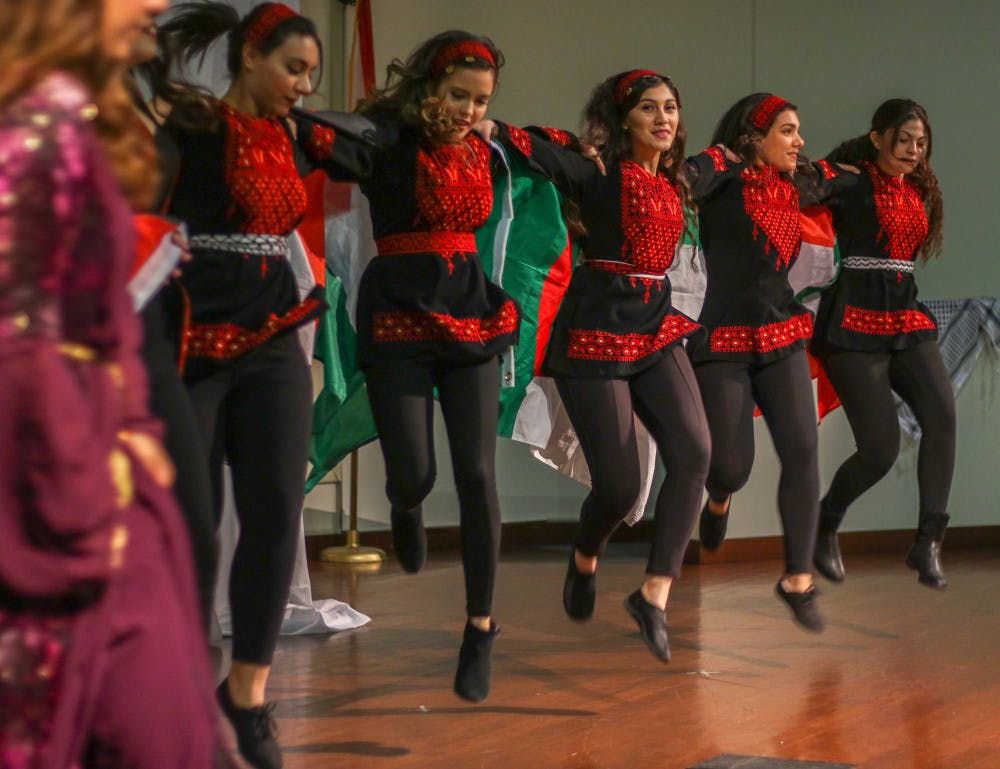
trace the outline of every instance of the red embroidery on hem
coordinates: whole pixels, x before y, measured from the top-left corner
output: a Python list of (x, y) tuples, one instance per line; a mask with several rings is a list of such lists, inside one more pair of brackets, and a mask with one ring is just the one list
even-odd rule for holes
[(897, 179), (885, 175), (873, 163), (864, 163), (873, 183), (876, 209), (881, 229), (877, 236), (891, 259), (913, 260), (926, 239), (929, 229), (927, 216), (919, 188), (907, 178)]
[(593, 330), (570, 330), (567, 357), (573, 359), (635, 362), (689, 334), (699, 328), (698, 324), (681, 315), (666, 315), (663, 320), (657, 334), (622, 334)]
[(509, 136), (511, 141), (514, 145), (524, 156), (529, 157), (532, 155), (532, 137), (527, 131), (515, 126), (507, 126)]
[(489, 318), (458, 318), (442, 313), (411, 311), (376, 312), (372, 319), (372, 340), (379, 343), (404, 342), (422, 342), (437, 341), (483, 343), (500, 336), (514, 332), (518, 324), (518, 311), (514, 301), (507, 300), (495, 315)]
[(724, 152), (721, 148), (714, 146), (704, 149), (703, 153), (713, 160), (714, 171), (721, 172), (727, 170), (727, 164)]
[(787, 320), (761, 326), (719, 326), (712, 331), (710, 339), (711, 352), (734, 353), (745, 353), (750, 352), (765, 353), (780, 349), (801, 340), (807, 340), (812, 336), (813, 324), (812, 314), (806, 313), (791, 317)]
[(271, 314), (263, 326), (254, 331), (235, 324), (192, 324), (185, 330), (184, 337), (188, 357), (201, 357), (217, 359), (230, 359), (238, 357), (266, 342), (280, 332), (298, 325), (316, 311), (320, 305), (320, 301), (314, 298), (308, 298), (287, 313), (280, 316)]
[(923, 330), (936, 330), (935, 322), (924, 313), (916, 310), (880, 311), (859, 308), (848, 305), (845, 309), (841, 327), (847, 330), (875, 336), (893, 336)]

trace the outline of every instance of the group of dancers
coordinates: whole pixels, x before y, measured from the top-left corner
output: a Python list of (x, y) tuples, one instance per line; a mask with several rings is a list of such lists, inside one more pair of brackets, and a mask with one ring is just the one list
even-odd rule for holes
[[(732, 497), (748, 480), (754, 456), (753, 413), (759, 407), (781, 461), (778, 500), (786, 560), (775, 590), (801, 627), (821, 631), (812, 569), (837, 582), (845, 578), (836, 532), (850, 504), (888, 472), (900, 448), (893, 392), (911, 405), (920, 425), (918, 530), (905, 562), (932, 588), (947, 585), (940, 560), (955, 447), (954, 400), (936, 342), (936, 321), (916, 297), (914, 265), (941, 252), (942, 198), (931, 166), (932, 131), (925, 109), (908, 99), (890, 99), (876, 110), (869, 130), (817, 162), (806, 161), (796, 105), (771, 93), (749, 94), (722, 115), (708, 150), (687, 158), (679, 90), (668, 75), (652, 70), (622, 71), (597, 84), (584, 109), (583, 132), (514, 126), (485, 118), (505, 59), (490, 39), (460, 31), (441, 32), (390, 65), (386, 85), (358, 105), (366, 130), (343, 130), (291, 108), (312, 89), (324, 53), (315, 24), (281, 3), (262, 3), (243, 16), (221, 1), (184, 3), (151, 35), (166, 0), (12, 0), (1, 9), (0, 106), (0, 530), (0, 766), (211, 766), (282, 766), (266, 689), (294, 563), (310, 430), (311, 386), (308, 362), (294, 332), (325, 311), (320, 292), (301, 294), (289, 261), (288, 237), (307, 210), (303, 176), (319, 168), (334, 180), (357, 182), (368, 199), (378, 254), (361, 277), (357, 310), (358, 350), (385, 463), (394, 550), (405, 571), (418, 572), (427, 558), (421, 506), (436, 478), (432, 423), (435, 390), (444, 418), (459, 497), (467, 614), (453, 686), (459, 697), (478, 703), (489, 695), (491, 649), (499, 629), (491, 611), (502, 523), (494, 473), (501, 353), (517, 341), (521, 308), (483, 273), (474, 235), (493, 209), (494, 139), (555, 185), (581, 256), (551, 330), (542, 373), (554, 378), (593, 478), (566, 569), (562, 603), (568, 616), (582, 622), (594, 612), (597, 566), (610, 537), (640, 495), (635, 415), (655, 440), (666, 471), (655, 501), (655, 528), (643, 580), (624, 602), (652, 654), (670, 661), (665, 610), (696, 521), (703, 548), (717, 549), (724, 539)], [(128, 207), (185, 222), (189, 257), (142, 311), (143, 338), (123, 287), (133, 261)], [(224, 459), (231, 468), (240, 533), (230, 579), (233, 663), (212, 697), (204, 634), (211, 608)], [(817, 202), (830, 208), (843, 259), (840, 278), (823, 295), (816, 318), (796, 298), (787, 278), (802, 243), (800, 208)], [(858, 445), (820, 497), (815, 411), (807, 347), (820, 360), (842, 403)], [(698, 319), (674, 309), (668, 272), (681, 236), (697, 228), (708, 269), (707, 293)], [(230, 86), (220, 99), (174, 79), (177, 62), (192, 62), (225, 36)]]

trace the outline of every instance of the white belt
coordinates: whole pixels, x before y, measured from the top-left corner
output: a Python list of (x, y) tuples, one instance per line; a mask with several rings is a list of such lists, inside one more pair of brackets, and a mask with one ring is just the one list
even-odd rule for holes
[(915, 262), (908, 260), (899, 260), (857, 256), (851, 256), (843, 260), (843, 267), (849, 269), (872, 270), (881, 270), (912, 273), (914, 270)]
[(290, 252), (287, 238), (279, 235), (235, 233), (233, 234), (201, 234), (190, 237), (189, 242), (192, 249), (203, 249), (264, 256), (287, 256)]

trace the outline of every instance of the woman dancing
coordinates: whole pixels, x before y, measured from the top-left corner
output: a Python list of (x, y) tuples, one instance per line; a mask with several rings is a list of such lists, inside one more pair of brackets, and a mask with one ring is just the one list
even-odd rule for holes
[(315, 318), (326, 308), (318, 290), (301, 298), (289, 260), (288, 237), (306, 210), (306, 192), (299, 173), (309, 170), (287, 117), (295, 101), (313, 91), (312, 78), (321, 60), (320, 39), (313, 23), (279, 2), (257, 5), (243, 18), (225, 2), (183, 3), (160, 29), (161, 44), (169, 61), (191, 59), (225, 34), (230, 85), (222, 100), (213, 100), (207, 122), (175, 103), (167, 123), (180, 148), (181, 164), (168, 214), (188, 223), (193, 258), (179, 279), (188, 301), (188, 317), (181, 344), (185, 381), (208, 447), (216, 511), (221, 514), (223, 459), (229, 462), (240, 532), (233, 560), (229, 587), (233, 621), (233, 663), (216, 694), (235, 729), (243, 756), (257, 768), (279, 767), (282, 761), (265, 689), (287, 600), (299, 532), (311, 422), (312, 384), (308, 363), (294, 331)]
[(955, 406), (953, 392), (938, 349), (935, 319), (919, 301), (913, 272), (918, 256), (926, 260), (941, 253), (943, 209), (938, 181), (931, 167), (932, 131), (925, 108), (910, 99), (889, 99), (874, 112), (869, 132), (839, 145), (827, 159), (862, 166), (858, 185), (828, 199), (844, 261), (839, 279), (821, 300), (812, 347), (837, 391), (855, 438), (857, 451), (840, 466), (822, 502), (814, 563), (818, 571), (833, 581), (843, 581), (845, 574), (836, 533), (848, 507), (887, 473), (898, 455), (900, 440), (893, 391), (912, 408), (922, 432), (918, 456), (919, 520), (915, 539), (905, 563), (918, 572), (920, 583), (941, 590), (947, 585), (940, 558), (955, 457)]
[(588, 620), (594, 611), (597, 564), (611, 534), (634, 505), (639, 493), (640, 472), (633, 414), (637, 415), (655, 440), (667, 473), (656, 500), (654, 536), (642, 585), (624, 601), (650, 651), (664, 663), (670, 659), (665, 612), (672, 582), (680, 575), (683, 558), (701, 502), (710, 453), (708, 428), (698, 386), (680, 342), (699, 326), (671, 307), (671, 286), (666, 274), (685, 225), (684, 208), (690, 205), (690, 193), (684, 177), (684, 130), (679, 93), (669, 77), (649, 70), (634, 70), (611, 76), (596, 87), (584, 111), (587, 145), (598, 148), (606, 176), (595, 162), (580, 155), (578, 142), (568, 133), (551, 129), (522, 130), (498, 123), (503, 143), (526, 157), (533, 168), (550, 178), (579, 213), (584, 261), (574, 272), (555, 320), (542, 372), (554, 377), (589, 466), (593, 487), (584, 502), (564, 585), (563, 600), (567, 615), (577, 620)]
[(424, 565), (427, 550), (420, 506), (436, 480), (432, 427), (434, 392), (436, 387), (446, 427), (459, 499), (467, 619), (453, 687), (459, 696), (478, 703), (489, 693), (491, 648), (498, 628), (492, 618), (492, 601), (500, 538), (500, 513), (495, 476), (495, 449), (499, 394), (498, 356), (516, 341), (520, 316), (514, 300), (486, 278), (476, 248), (474, 230), (484, 223), (493, 205), (490, 147), (473, 129), (484, 118), (504, 58), (489, 39), (451, 30), (425, 41), (405, 60), (391, 63), (386, 86), (359, 107), (374, 126), (364, 141), (308, 120), (300, 126), (299, 141), (312, 150), (314, 161), (333, 178), (359, 182), (369, 202), (378, 255), (367, 267), (360, 282), (357, 310), (358, 350), (385, 463), (394, 548), (405, 571), (416, 572)]
[[(803, 144), (795, 106), (773, 94), (759, 93), (742, 98), (725, 113), (714, 132), (712, 147), (689, 162), (695, 181), (700, 236), (707, 263), (708, 283), (700, 321), (710, 334), (688, 347), (705, 405), (712, 439), (712, 456), (707, 483), (708, 499), (701, 515), (700, 536), (702, 546), (712, 551), (720, 546), (725, 535), (731, 495), (747, 482), (754, 458), (753, 416), (755, 403), (762, 411), (781, 464), (777, 503), (784, 533), (785, 571), (776, 586), (776, 594), (789, 606), (796, 621), (809, 630), (820, 632), (825, 624), (816, 603), (810, 562), (817, 529), (819, 487), (814, 398), (805, 347), (812, 330), (812, 314), (796, 301), (786, 275), (801, 246), (800, 184), (819, 199), (843, 179), (854, 177), (822, 162), (813, 168), (799, 156)], [(735, 164), (725, 150), (735, 154), (741, 164)]]

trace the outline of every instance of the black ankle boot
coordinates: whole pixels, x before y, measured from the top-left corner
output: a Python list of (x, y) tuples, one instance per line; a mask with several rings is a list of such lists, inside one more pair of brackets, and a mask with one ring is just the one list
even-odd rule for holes
[(825, 627), (825, 620), (820, 612), (815, 600), (817, 593), (816, 588), (812, 586), (804, 592), (795, 592), (787, 591), (783, 584), (783, 580), (779, 580), (775, 587), (776, 594), (791, 610), (795, 621), (804, 628), (813, 632), (822, 632)]
[(563, 603), (566, 614), (571, 618), (578, 621), (588, 620), (593, 615), (596, 595), (596, 573), (588, 574), (580, 572), (576, 566), (575, 547), (570, 553), (568, 566), (563, 588)]
[(277, 742), (277, 729), (273, 715), (274, 703), (251, 708), (239, 708), (232, 702), (228, 687), (228, 682), (224, 679), (219, 685), (216, 691), (216, 697), (221, 710), (232, 725), (237, 739), (240, 755), (255, 769), (280, 769), (283, 764), (281, 750)]
[(406, 572), (413, 573), (419, 572), (425, 564), (427, 549), (426, 533), (423, 524), (421, 506), (409, 511), (399, 510), (393, 506), (391, 510), (391, 520), (393, 549), (402, 567)]
[(699, 524), (699, 537), (702, 548), (711, 551), (717, 550), (721, 545), (725, 537), (731, 505), (731, 497), (730, 497), (726, 512), (722, 514), (717, 514), (710, 511), (708, 498), (701, 512)]
[(454, 684), (454, 690), (457, 695), (472, 702), (481, 702), (487, 698), (490, 688), (491, 664), (491, 652), (494, 638), (501, 631), (491, 619), (490, 631), (483, 631), (468, 622), (465, 627)]
[(624, 605), (627, 611), (638, 624), (641, 637), (653, 655), (663, 662), (669, 662), (671, 657), (666, 626), (666, 619), (664, 611), (649, 603), (642, 594), (641, 589), (637, 589), (625, 599)]
[(917, 534), (906, 558), (906, 565), (918, 572), (918, 581), (932, 588), (942, 590), (946, 588), (948, 583), (943, 571), (940, 556), (944, 532), (950, 518), (948, 514), (921, 514)]
[(834, 582), (842, 582), (845, 578), (845, 571), (837, 537), (837, 532), (844, 513), (837, 514), (830, 511), (825, 499), (821, 503), (820, 518), (813, 558), (814, 565), (818, 572), (828, 579)]

